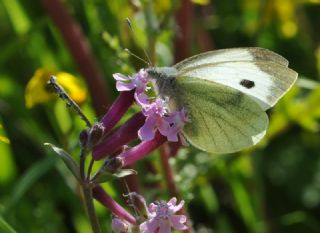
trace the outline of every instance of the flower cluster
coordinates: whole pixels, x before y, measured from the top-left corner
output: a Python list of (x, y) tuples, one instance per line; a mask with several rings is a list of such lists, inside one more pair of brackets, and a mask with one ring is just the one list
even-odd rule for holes
[[(102, 159), (109, 155), (117, 154), (117, 157), (112, 156), (106, 159), (105, 164), (112, 165), (115, 158), (119, 161), (115, 167), (111, 166), (103, 170), (112, 173), (123, 167), (126, 167), (143, 158), (166, 141), (177, 142), (179, 141), (184, 142), (181, 131), (188, 119), (186, 110), (176, 111), (171, 111), (168, 107), (168, 101), (158, 97), (154, 98), (147, 95), (147, 91), (150, 90), (148, 74), (145, 70), (141, 70), (133, 76), (125, 76), (121, 74), (114, 74), (117, 90), (121, 92), (107, 113), (100, 122), (103, 127), (104, 134), (99, 142), (93, 146), (93, 159), (98, 160)], [(100, 202), (106, 207), (112, 210), (114, 217), (112, 221), (112, 228), (115, 233), (129, 233), (139, 229), (140, 233), (171, 233), (171, 229), (180, 230), (186, 230), (186, 216), (176, 214), (184, 205), (183, 201), (176, 205), (177, 199), (173, 198), (168, 202), (163, 201), (151, 203), (148, 208), (143, 197), (137, 194), (130, 193), (130, 201), (139, 215), (134, 217), (127, 212), (118, 204), (99, 186), (93, 188), (93, 197)], [(134, 101), (142, 108), (141, 112), (137, 113), (121, 126), (114, 130), (112, 130)], [(124, 146), (138, 136), (142, 142), (131, 148)], [(99, 135), (99, 131), (90, 138), (95, 139), (95, 135)], [(100, 129), (100, 123), (95, 128)]]
[(185, 230), (189, 228), (185, 225), (187, 218), (183, 215), (176, 215), (175, 213), (179, 211), (184, 205), (184, 201), (182, 201), (178, 204), (176, 204), (177, 200), (175, 197), (166, 202), (162, 201), (150, 204), (148, 210), (148, 220), (140, 224), (139, 228), (141, 233), (153, 233), (157, 231), (163, 233), (171, 233), (171, 228), (178, 230)]
[(146, 119), (144, 125), (139, 129), (138, 134), (139, 138), (143, 141), (148, 141), (152, 140), (155, 136), (156, 131), (159, 131), (163, 136), (167, 137), (167, 141), (178, 142), (179, 136), (181, 137), (180, 133), (183, 127), (188, 120), (187, 115), (185, 109), (180, 110), (182, 111), (169, 112), (167, 107), (168, 101), (158, 97), (151, 101), (148, 97), (145, 92), (151, 88), (148, 86), (149, 82), (148, 75), (146, 71), (142, 69), (136, 74), (131, 77), (120, 74), (115, 74), (114, 77), (117, 82), (116, 87), (118, 91), (126, 91), (135, 90), (135, 99), (138, 104), (142, 107), (142, 111)]
[[(140, 233), (153, 233), (157, 232), (164, 233), (171, 233), (171, 229), (180, 230), (180, 231), (189, 229), (187, 225), (185, 225), (187, 220), (186, 216), (177, 214), (176, 213), (181, 210), (184, 204), (184, 201), (181, 201), (178, 205), (175, 197), (169, 200), (168, 202), (162, 201), (151, 203), (148, 208), (145, 204), (145, 201), (143, 197), (137, 194), (133, 194), (139, 196), (141, 202), (143, 202), (142, 209), (146, 209), (147, 215), (147, 219), (139, 225), (139, 229)], [(114, 217), (112, 220), (112, 228), (114, 232), (119, 233), (127, 233), (131, 232), (131, 225), (126, 221), (118, 217)], [(141, 211), (141, 208), (137, 208), (138, 211)]]

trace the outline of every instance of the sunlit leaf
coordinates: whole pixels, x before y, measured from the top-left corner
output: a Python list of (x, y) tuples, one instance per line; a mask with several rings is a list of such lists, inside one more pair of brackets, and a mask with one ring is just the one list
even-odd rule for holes
[(6, 184), (10, 182), (15, 177), (16, 173), (16, 168), (13, 154), (10, 145), (10, 140), (6, 137), (6, 133), (4, 129), (0, 123), (0, 149), (1, 153), (0, 160), (1, 167), (0, 172), (0, 184)]

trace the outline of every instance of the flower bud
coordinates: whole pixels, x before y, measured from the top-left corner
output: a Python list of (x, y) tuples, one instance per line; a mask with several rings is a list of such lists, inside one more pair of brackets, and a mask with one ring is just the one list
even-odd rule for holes
[(108, 172), (112, 174), (116, 172), (118, 170), (123, 167), (123, 160), (121, 158), (117, 157), (114, 157), (106, 159), (103, 165), (101, 170), (106, 171), (104, 172)]
[(91, 148), (92, 147), (97, 144), (101, 141), (104, 135), (105, 128), (102, 123), (97, 123), (93, 125), (89, 131), (87, 146)]
[(131, 192), (126, 195), (123, 195), (128, 198), (128, 202), (129, 201), (131, 205), (133, 205), (138, 214), (140, 218), (140, 219), (138, 220), (143, 221), (147, 219), (148, 219), (148, 208), (145, 200), (143, 196), (135, 192)]
[(83, 129), (80, 134), (79, 137), (79, 141), (82, 148), (85, 148), (87, 146), (89, 134), (89, 130), (87, 129)]

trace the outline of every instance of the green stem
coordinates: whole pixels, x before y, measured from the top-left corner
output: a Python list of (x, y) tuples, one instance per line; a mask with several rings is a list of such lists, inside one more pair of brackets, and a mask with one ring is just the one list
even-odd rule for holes
[(93, 201), (92, 190), (91, 186), (86, 184), (81, 187), (83, 187), (83, 191), (85, 203), (86, 208), (90, 221), (93, 232), (94, 233), (102, 233), (101, 229), (100, 224), (97, 217)]
[(81, 181), (82, 181), (81, 185), (84, 186), (85, 182), (85, 164), (86, 154), (86, 150), (83, 148), (81, 148), (80, 159), (79, 169), (80, 171)]
[[(90, 181), (86, 179), (85, 169), (85, 165), (86, 155), (87, 151), (86, 150), (82, 148), (81, 150), (80, 157), (80, 168), (81, 184), (83, 192), (86, 211), (90, 221), (93, 232), (94, 233), (102, 233), (101, 229), (100, 224), (97, 217), (93, 201), (92, 188), (94, 188), (90, 185)], [(92, 161), (89, 166), (90, 171), (92, 166), (92, 164), (91, 166)], [(90, 176), (90, 173), (87, 175)]]
[(87, 180), (89, 183), (90, 179), (90, 178), (93, 166), (95, 160), (94, 160), (92, 156), (90, 162), (88, 169), (86, 181)]

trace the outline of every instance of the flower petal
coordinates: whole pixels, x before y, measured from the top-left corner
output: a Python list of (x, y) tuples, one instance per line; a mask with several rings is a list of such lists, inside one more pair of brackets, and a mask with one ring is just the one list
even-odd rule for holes
[(124, 75), (119, 73), (115, 73), (117, 74), (113, 74), (113, 78), (118, 81), (127, 81), (131, 80), (130, 77)]
[(178, 198), (174, 197), (170, 199), (167, 204), (170, 205), (171, 205), (175, 206), (177, 201), (177, 199)]
[(157, 228), (159, 227), (159, 223), (158, 220), (157, 220), (153, 218), (154, 219), (151, 219), (142, 223), (143, 224), (140, 224), (139, 228), (141, 232), (142, 233), (154, 233)]
[(186, 223), (186, 216), (182, 215), (174, 215), (169, 217), (171, 224), (172, 227), (177, 230), (184, 230), (189, 228), (183, 223)]
[(132, 90), (136, 87), (131, 83), (126, 83), (119, 81), (117, 81), (116, 84), (116, 89), (119, 91), (127, 91)]
[(155, 135), (155, 132), (156, 116), (154, 115), (146, 118), (145, 124), (139, 129), (138, 134), (139, 138), (143, 141), (149, 141), (153, 139)]
[(184, 201), (182, 200), (179, 204), (174, 206), (170, 207), (170, 210), (174, 212), (172, 213), (175, 213), (180, 210), (183, 206), (184, 205)]
[(171, 226), (169, 221), (167, 220), (163, 220), (160, 222), (159, 233), (171, 233)]
[(143, 107), (141, 108), (147, 107), (145, 106), (150, 105), (148, 97), (145, 93), (139, 93), (141, 94), (135, 93), (135, 99), (137, 103), (141, 106)]

